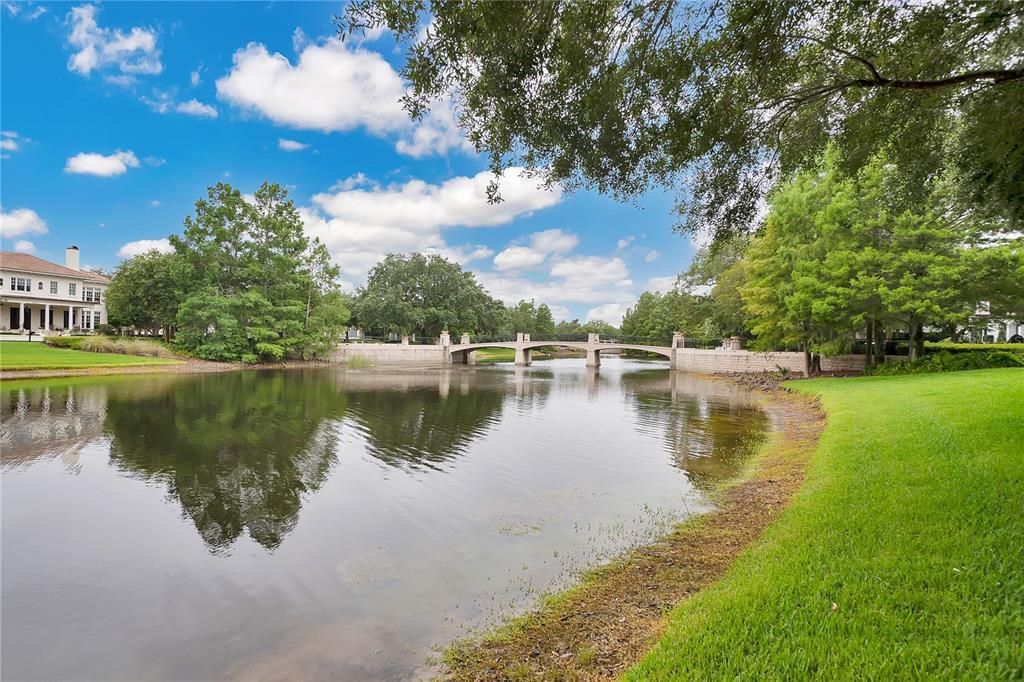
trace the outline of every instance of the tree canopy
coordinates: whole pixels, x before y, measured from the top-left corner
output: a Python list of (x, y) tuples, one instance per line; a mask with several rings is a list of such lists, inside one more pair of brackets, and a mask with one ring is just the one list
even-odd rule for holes
[[(930, 182), (944, 170), (954, 175), (965, 199), (989, 216), (1019, 222), (1024, 215), (1024, 35), (1024, 4), (1013, 0), (922, 2), (713, 1), (699, 4), (672, 0), (615, 0), (607, 2), (470, 2), (435, 0), (355, 0), (337, 20), (341, 34), (386, 26), (409, 48), (402, 74), (412, 85), (403, 103), (413, 117), (422, 116), (441, 99), (453, 97), (469, 141), (489, 156), (493, 171), (521, 164), (544, 181), (570, 188), (586, 187), (629, 199), (655, 186), (675, 190), (683, 229), (712, 229), (720, 238), (754, 226), (761, 198), (779, 181), (814, 163), (831, 142), (841, 167), (851, 173), (884, 149), (899, 170), (904, 189), (930, 192)], [(491, 199), (500, 200), (500, 189), (493, 185)]]
[(353, 306), (356, 318), (361, 326), (371, 332), (386, 332), (436, 337), (445, 329), (454, 335), (465, 332), (491, 332), (497, 329), (502, 316), (502, 306), (481, 287), (471, 272), (463, 270), (461, 266), (440, 256), (414, 253), (409, 255), (389, 254), (371, 269), (365, 285), (358, 290)]
[(120, 265), (112, 281), (114, 312), (123, 323), (131, 326), (177, 328), (176, 344), (204, 359), (253, 362), (308, 357), (328, 351), (339, 338), (348, 318), (338, 283), (339, 269), (331, 263), (326, 249), (319, 241), (306, 238), (297, 209), (278, 184), (265, 183), (248, 199), (228, 184), (220, 183), (208, 189), (208, 198), (197, 201), (195, 216), (185, 217), (183, 234), (170, 236), (174, 254), (143, 254)]

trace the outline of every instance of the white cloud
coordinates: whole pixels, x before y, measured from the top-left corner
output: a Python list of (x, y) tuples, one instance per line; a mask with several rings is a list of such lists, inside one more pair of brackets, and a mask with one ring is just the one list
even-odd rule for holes
[(623, 250), (628, 246), (634, 241), (635, 237), (633, 234), (625, 238), (617, 240), (617, 250)]
[(14, 246), (14, 251), (21, 253), (31, 254), (35, 253), (36, 249), (35, 245), (31, 241), (25, 240), (18, 240)]
[(131, 150), (125, 151), (117, 150), (112, 154), (107, 156), (97, 153), (80, 153), (68, 159), (65, 168), (65, 173), (82, 174), (88, 174), (105, 177), (123, 174), (130, 168), (139, 167), (139, 161)]
[(162, 166), (166, 164), (166, 160), (162, 158), (153, 156), (148, 156), (143, 160), (146, 164), (152, 167), (158, 167)]
[(657, 259), (660, 255), (659, 251), (654, 250), (650, 250), (644, 257), (644, 263), (650, 263)]
[(595, 285), (608, 285), (633, 284), (628, 279), (629, 275), (628, 269), (622, 259), (617, 257), (609, 258), (594, 256), (587, 256), (563, 260), (556, 263), (552, 266), (550, 273), (552, 277), (562, 278), (574, 282), (584, 282)]
[(219, 113), (215, 107), (201, 102), (194, 98), (183, 102), (176, 102), (173, 93), (165, 90), (154, 89), (152, 97), (142, 95), (139, 99), (157, 113), (164, 114), (175, 112), (192, 116), (212, 118), (217, 118)]
[(170, 253), (173, 249), (166, 237), (161, 239), (146, 239), (129, 242), (125, 244), (118, 250), (117, 255), (124, 258), (128, 258), (154, 250), (164, 253)]
[(7, 239), (30, 234), (46, 234), (48, 230), (46, 223), (35, 211), (25, 208), (19, 208), (9, 212), (0, 211), (0, 236)]
[(671, 276), (657, 277), (653, 277), (648, 280), (647, 285), (647, 290), (659, 293), (664, 293), (674, 289), (677, 281), (677, 275), (669, 275)]
[[(0, 150), (7, 152), (19, 151), (23, 144), (31, 142), (30, 139), (20, 135), (15, 131), (5, 130), (0, 132)], [(9, 158), (9, 155), (5, 154), (2, 158)]]
[(292, 140), (283, 138), (278, 138), (278, 147), (282, 150), (290, 152), (300, 151), (308, 148), (310, 146), (307, 144)]
[(489, 257), (486, 247), (450, 247), (443, 238), (442, 230), (454, 227), (484, 227), (504, 224), (534, 211), (559, 203), (561, 196), (560, 190), (546, 190), (537, 187), (535, 182), (521, 175), (519, 169), (512, 169), (502, 179), (503, 202), (491, 205), (487, 203), (486, 188), (492, 177), (489, 172), (482, 172), (472, 177), (457, 177), (436, 185), (417, 180), (381, 187), (359, 175), (337, 184), (330, 191), (313, 195), (314, 206), (300, 210), (308, 232), (324, 242), (348, 279), (360, 279), (386, 252), (406, 253), (415, 251), (459, 254), (460, 259), (472, 256), (476, 259)]
[(161, 202), (155, 199), (150, 202), (150, 206), (155, 208), (160, 206)]
[(200, 85), (202, 81), (202, 76), (203, 66), (201, 65), (196, 69), (190, 72), (190, 83), (192, 87), (196, 87)]
[(530, 237), (530, 246), (511, 246), (500, 252), (494, 259), (494, 266), (500, 271), (527, 269), (542, 264), (549, 255), (569, 252), (578, 245), (578, 237), (573, 234), (564, 232), (559, 229), (552, 229), (534, 233)]
[(608, 303), (588, 310), (586, 316), (586, 321), (590, 321), (601, 320), (609, 323), (616, 327), (620, 325), (624, 314), (631, 304), (627, 303)]
[[(2, 5), (9, 15), (24, 21), (33, 21), (49, 10), (42, 6), (37, 6), (33, 7), (33, 3), (13, 0), (3, 0)], [(29, 8), (33, 8), (28, 11), (22, 11)]]
[(213, 118), (217, 118), (218, 112), (213, 106), (202, 103), (194, 98), (184, 102), (178, 103), (175, 107), (176, 112), (188, 115)]
[(155, 30), (133, 27), (126, 33), (120, 29), (101, 28), (96, 21), (97, 6), (93, 5), (81, 5), (73, 8), (67, 16), (67, 23), (72, 27), (67, 43), (75, 50), (68, 61), (68, 69), (87, 77), (95, 70), (114, 68), (122, 74), (133, 75), (158, 75), (163, 69)]
[(235, 52), (231, 71), (216, 82), (217, 97), (245, 111), (263, 116), (278, 124), (300, 129), (340, 132), (361, 128), (378, 137), (400, 136), (396, 147), (400, 153), (416, 156), (445, 152), (451, 149), (472, 149), (455, 125), (455, 118), (450, 106), (439, 104), (417, 124), (412, 123), (400, 103), (407, 86), (391, 65), (378, 53), (334, 39), (314, 44), (296, 41), (298, 61), (294, 64), (281, 53), (270, 53), (264, 45), (254, 42)]

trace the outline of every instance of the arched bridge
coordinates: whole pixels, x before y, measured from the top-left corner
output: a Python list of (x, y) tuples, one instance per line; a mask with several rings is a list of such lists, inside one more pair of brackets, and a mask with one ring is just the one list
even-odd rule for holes
[(471, 364), (473, 351), (494, 347), (515, 350), (515, 364), (521, 366), (531, 365), (531, 351), (539, 348), (554, 346), (584, 351), (586, 355), (586, 366), (591, 367), (600, 367), (600, 355), (601, 351), (623, 350), (640, 351), (664, 356), (674, 364), (676, 348), (681, 346), (682, 340), (680, 336), (665, 339), (631, 338), (618, 338), (602, 339), (596, 334), (559, 336), (555, 335), (533, 335), (520, 333), (514, 338), (492, 338), (476, 340), (464, 335), (458, 344), (451, 344), (446, 347), (450, 361), (455, 364)]

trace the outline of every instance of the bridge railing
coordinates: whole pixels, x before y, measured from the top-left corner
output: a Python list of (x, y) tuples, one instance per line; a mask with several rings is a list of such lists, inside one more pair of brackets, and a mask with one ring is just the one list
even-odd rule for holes
[[(516, 342), (516, 334), (499, 334), (497, 335), (469, 335), (470, 343), (494, 343), (499, 342), (501, 343)], [(453, 338), (453, 342), (455, 342), (457, 338)]]
[(628, 345), (637, 345), (667, 347), (672, 347), (672, 337), (654, 337), (623, 335), (612, 335), (607, 337), (601, 336), (598, 341), (602, 343)]

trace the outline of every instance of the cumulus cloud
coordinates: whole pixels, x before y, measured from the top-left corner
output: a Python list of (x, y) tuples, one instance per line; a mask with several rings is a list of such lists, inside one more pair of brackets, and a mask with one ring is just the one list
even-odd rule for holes
[(0, 134), (0, 148), (4, 151), (17, 151), (19, 148), (19, 135), (14, 131), (3, 131)]
[(24, 235), (35, 234), (46, 234), (48, 230), (46, 223), (33, 209), (19, 208), (9, 212), (0, 211), (0, 236), (8, 239)]
[(65, 173), (86, 174), (107, 177), (123, 174), (130, 168), (135, 168), (140, 165), (138, 159), (131, 150), (126, 151), (116, 150), (112, 155), (104, 155), (97, 153), (80, 153), (68, 159), (65, 168)]
[(646, 289), (648, 290), (660, 293), (664, 293), (670, 291), (675, 288), (677, 280), (677, 275), (669, 275), (671, 276), (657, 277), (653, 277), (648, 280)]
[(95, 5), (81, 5), (72, 8), (67, 17), (67, 24), (72, 28), (67, 41), (73, 52), (68, 62), (68, 69), (87, 77), (94, 71), (113, 69), (126, 76), (161, 74), (163, 68), (156, 32), (152, 29), (133, 27), (128, 32), (99, 26), (96, 17), (98, 9)]
[(184, 102), (178, 103), (174, 109), (179, 113), (194, 116), (213, 118), (217, 118), (218, 112), (213, 106), (202, 103), (194, 98)]
[(283, 138), (278, 138), (278, 147), (282, 150), (290, 152), (300, 151), (308, 148), (310, 146), (307, 144), (292, 140)]
[(469, 177), (456, 177), (439, 184), (431, 184), (418, 180), (385, 186), (376, 185), (363, 176), (355, 176), (334, 186), (331, 190), (312, 196), (314, 206), (300, 209), (308, 232), (324, 242), (348, 278), (359, 279), (387, 252), (420, 252), (457, 253), (462, 258), (475, 255), (474, 260), (490, 256), (485, 247), (450, 247), (441, 236), (444, 229), (456, 227), (484, 227), (500, 225), (558, 203), (562, 197), (559, 189), (545, 190), (521, 174), (520, 169), (511, 169), (502, 179), (503, 202), (493, 205), (487, 203), (486, 188), (493, 177), (488, 171)]
[(154, 250), (164, 253), (172, 252), (173, 248), (166, 237), (161, 239), (146, 239), (134, 241), (126, 243), (118, 250), (117, 255), (124, 258), (128, 258)]
[(14, 251), (21, 253), (31, 254), (35, 253), (36, 249), (35, 245), (31, 241), (25, 240), (17, 240), (14, 246)]
[(601, 320), (609, 323), (616, 327), (620, 325), (624, 314), (631, 305), (628, 303), (608, 303), (588, 310), (586, 316), (586, 322)]
[(630, 243), (634, 241), (635, 237), (634, 235), (630, 235), (630, 236), (617, 240), (617, 249), (622, 250), (631, 244)]
[(306, 45), (304, 35), (295, 45), (299, 60), (294, 64), (281, 53), (270, 53), (264, 45), (254, 42), (235, 52), (231, 71), (216, 82), (218, 97), (244, 111), (265, 117), (278, 124), (300, 129), (340, 132), (361, 128), (378, 137), (399, 137), (396, 147), (400, 153), (417, 156), (457, 149), (472, 150), (471, 146), (458, 131), (451, 107), (440, 103), (419, 123), (413, 124), (399, 102), (407, 87), (396, 71), (379, 53), (334, 39)]
[(644, 263), (650, 263), (657, 259), (660, 255), (659, 251), (654, 250), (650, 250), (644, 257)]
[(529, 246), (512, 246), (505, 249), (496, 256), (493, 261), (495, 268), (500, 271), (527, 269), (541, 265), (550, 255), (568, 252), (577, 246), (579, 239), (573, 234), (564, 232), (559, 229), (551, 229), (531, 234)]
[(592, 284), (598, 284), (631, 285), (628, 269), (622, 259), (617, 257), (607, 258), (595, 256), (587, 256), (563, 260), (558, 262), (553, 265), (550, 272), (551, 276), (579, 282), (586, 282)]

